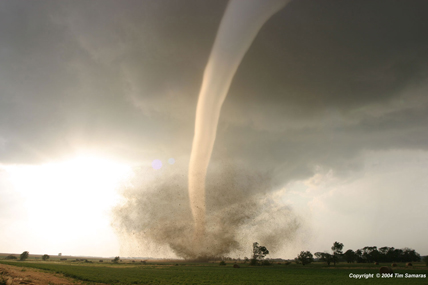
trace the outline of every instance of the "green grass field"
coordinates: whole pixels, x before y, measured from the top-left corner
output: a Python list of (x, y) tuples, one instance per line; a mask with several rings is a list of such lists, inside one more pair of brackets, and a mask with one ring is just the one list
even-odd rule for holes
[[(0, 263), (23, 267), (28, 267), (46, 270), (55, 273), (61, 273), (69, 277), (84, 281), (114, 284), (428, 284), (428, 278), (376, 278), (380, 266), (342, 263), (335, 267), (316, 263), (304, 266), (295, 264), (251, 267), (246, 264), (240, 264), (241, 268), (232, 268), (233, 264), (229, 263), (225, 266), (220, 266), (216, 263), (171, 263), (149, 263), (145, 265), (128, 263), (124, 264), (107, 264), (91, 263), (61, 262), (26, 261), (22, 262), (16, 261), (1, 261)], [(405, 268), (403, 264), (393, 271), (396, 273), (421, 274), (428, 274), (428, 269), (423, 263), (416, 263), (413, 268)], [(358, 274), (373, 273), (375, 278), (366, 279), (353, 279), (349, 277), (350, 273)]]

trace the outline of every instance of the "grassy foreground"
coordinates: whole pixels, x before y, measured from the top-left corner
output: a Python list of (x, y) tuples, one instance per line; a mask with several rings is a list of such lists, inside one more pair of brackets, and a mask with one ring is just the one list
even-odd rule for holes
[[(215, 263), (170, 263), (126, 264), (108, 264), (86, 263), (58, 262), (26, 261), (2, 261), (0, 263), (16, 266), (41, 269), (56, 273), (61, 273), (69, 277), (84, 281), (112, 284), (428, 284), (428, 278), (376, 278), (376, 274), (379, 270), (379, 266), (355, 264), (340, 264), (334, 268), (333, 266), (327, 267), (322, 264), (313, 264), (304, 266), (292, 264), (287, 266), (276, 264), (272, 266), (252, 267), (245, 264), (239, 264), (242, 268), (233, 268), (232, 262), (223, 267)], [(415, 264), (413, 268), (400, 267), (393, 272), (405, 274), (428, 274), (428, 268), (422, 264)], [(364, 279), (354, 279), (349, 277), (350, 273), (358, 274), (373, 273), (374, 278)]]

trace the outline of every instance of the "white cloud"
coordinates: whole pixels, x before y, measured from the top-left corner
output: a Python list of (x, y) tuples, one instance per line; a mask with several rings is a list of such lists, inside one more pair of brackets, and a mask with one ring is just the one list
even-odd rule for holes
[(357, 249), (366, 246), (393, 246), (397, 248), (410, 247), (422, 254), (427, 254), (428, 248), (424, 240), (425, 230), (423, 223), (428, 217), (425, 210), (428, 197), (428, 178), (427, 174), (428, 164), (428, 152), (395, 150), (397, 151), (364, 152), (364, 168), (352, 178), (345, 180), (339, 177), (335, 177), (333, 171), (322, 174), (318, 173), (305, 181), (292, 183), (284, 198), (301, 212), (311, 211), (314, 240), (306, 246), (312, 251), (320, 251), (329, 250), (334, 241), (339, 241), (345, 244), (345, 248)]

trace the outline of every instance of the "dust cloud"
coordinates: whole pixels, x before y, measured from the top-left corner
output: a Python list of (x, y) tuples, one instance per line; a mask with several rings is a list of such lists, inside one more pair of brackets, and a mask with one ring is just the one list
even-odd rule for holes
[(186, 170), (174, 171), (164, 170), (160, 172), (148, 171), (143, 175), (143, 169), (136, 169), (134, 177), (128, 184), (121, 189), (122, 201), (113, 211), (113, 225), (120, 237), (126, 252), (121, 254), (157, 257), (178, 257), (186, 259), (209, 260), (226, 256), (237, 257), (250, 257), (252, 242), (257, 241), (266, 246), (273, 253), (280, 250), (294, 239), (301, 223), (300, 218), (288, 207), (275, 202), (272, 196), (271, 176), (267, 173), (259, 173), (238, 167), (213, 164), (209, 169), (206, 186), (206, 204), (207, 210), (205, 240), (195, 251), (193, 235), (194, 223), (187, 188)]

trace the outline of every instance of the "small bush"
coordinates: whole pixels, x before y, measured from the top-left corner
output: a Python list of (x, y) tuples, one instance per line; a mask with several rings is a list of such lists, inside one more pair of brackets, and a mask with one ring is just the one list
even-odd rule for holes
[(267, 260), (263, 260), (262, 263), (263, 266), (268, 266), (272, 265), (271, 262), (270, 262)]
[(10, 260), (16, 260), (17, 258), (17, 257), (13, 255), (9, 255), (5, 257), (5, 259)]
[(314, 261), (313, 256), (309, 251), (301, 251), (300, 253), (295, 259), (296, 264), (300, 264), (304, 265), (309, 264)]
[(258, 261), (256, 260), (258, 259), (254, 259), (254, 258), (250, 260), (250, 265), (253, 266), (259, 265)]
[(20, 260), (23, 261), (27, 259), (28, 259), (29, 255), (29, 252), (28, 251), (24, 251), (20, 256)]
[(227, 264), (223, 261), (222, 261), (218, 264), (221, 266), (223, 266)]
[(428, 256), (425, 256), (423, 259), (423, 260), (426, 264), (428, 267)]

